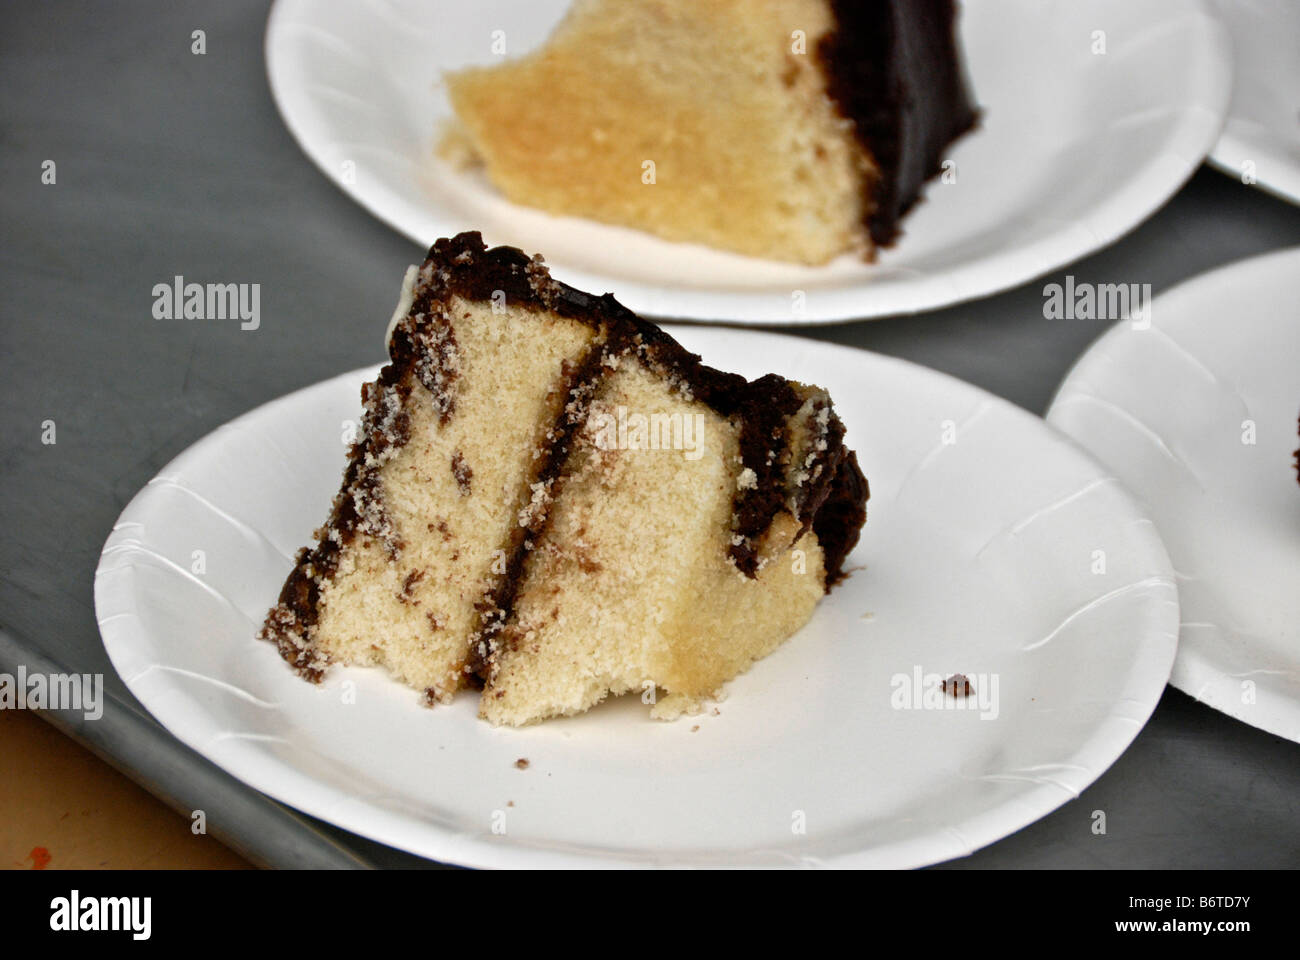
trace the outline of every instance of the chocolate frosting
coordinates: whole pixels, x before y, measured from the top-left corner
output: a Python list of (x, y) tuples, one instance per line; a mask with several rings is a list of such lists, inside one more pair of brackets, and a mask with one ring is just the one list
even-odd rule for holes
[(818, 51), (827, 77), (828, 92), (844, 116), (852, 121), (858, 139), (878, 168), (880, 176), (866, 185), (866, 226), (874, 244), (888, 247), (899, 236), (899, 221), (918, 200), (923, 183), (940, 172), (941, 156), (951, 141), (971, 129), (979, 120), (964, 79), (955, 32), (954, 0), (829, 0), (838, 25), (821, 40)]

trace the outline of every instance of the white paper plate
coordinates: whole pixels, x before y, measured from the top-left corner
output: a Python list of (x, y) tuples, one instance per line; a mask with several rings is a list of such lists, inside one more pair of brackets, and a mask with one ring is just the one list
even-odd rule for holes
[[(1047, 419), (1091, 451), (1143, 500), (1162, 533), (1178, 574), (1183, 620), (1179, 653), (1170, 684), (1223, 712), (1268, 731), (1300, 742), (1300, 491), (1291, 454), (1298, 448), (1297, 417), (1300, 413), (1300, 305), (1296, 293), (1300, 247), (1221, 268), (1182, 285), (1154, 300), (1150, 330), (1122, 322), (1097, 341), (1077, 363), (1060, 387)], [(1255, 443), (1246, 443), (1250, 421)]]
[[(1144, 724), (1162, 693), (1175, 652), (1178, 617), (1172, 570), (1152, 523), (1096, 464), (1034, 416), (961, 382), (905, 362), (835, 346), (735, 330), (691, 328), (674, 331), (687, 346), (754, 377), (779, 356), (783, 373), (829, 387), (870, 478), (872, 494), (864, 539), (848, 563), (856, 571), (823, 602), (805, 629), (731, 685), (717, 712), (668, 724), (652, 721), (638, 698), (608, 702), (582, 716), (519, 730), (494, 728), (477, 719), (474, 694), (429, 711), (415, 693), (372, 669), (335, 668), (319, 688), (298, 679), (255, 632), (290, 567), (290, 557), (325, 515), (343, 468), (342, 423), (358, 417), (358, 386), (374, 369), (347, 374), (274, 401), (217, 430), (168, 465), (126, 508), (104, 548), (95, 586), (98, 620), (109, 656), (134, 695), (181, 740), (249, 784), (294, 807), (395, 847), (449, 862), (489, 866), (662, 865), (919, 865), (960, 856), (1011, 833), (1079, 794), (1123, 751)], [(982, 719), (978, 710), (893, 709), (893, 678), (914, 672), (972, 676), (977, 696), (998, 693), (996, 718)], [(355, 682), (355, 703), (344, 703), (344, 682)], [(1105, 551), (1106, 572), (1095, 573), (1095, 551)]]
[[(508, 204), (480, 177), (453, 172), (432, 155), (438, 125), (451, 111), (439, 83), (443, 71), (492, 60), (491, 31), (505, 29), (512, 56), (540, 43), (567, 6), (566, 0), (500, 0), (466, 3), (456, 0), (278, 0), (265, 38), (269, 81), (280, 112), (307, 155), (343, 190), (381, 219), (423, 245), (465, 229), (480, 229), (490, 244), (508, 243), (546, 256), (559, 278), (584, 290), (613, 291), (634, 311), (653, 316), (762, 323), (818, 323), (932, 309), (1012, 287), (1112, 243), (1163, 204), (1198, 166), (1218, 137), (1229, 99), (1231, 67), (1227, 32), (1200, 3), (1159, 0), (1104, 0), (1046, 4), (1036, 0), (965, 3), (961, 32), (976, 98), (984, 111), (982, 127), (955, 145), (956, 184), (931, 183), (922, 202), (904, 222), (904, 237), (872, 267), (848, 255), (820, 269), (753, 259)], [(1106, 53), (1092, 50), (1103, 32)]]
[(1250, 171), (1256, 185), (1292, 202), (1300, 203), (1300, 4), (1294, 0), (1215, 0), (1214, 4), (1230, 33), (1235, 51), (1233, 93), (1225, 128), (1209, 159), (1227, 174), (1239, 178)]

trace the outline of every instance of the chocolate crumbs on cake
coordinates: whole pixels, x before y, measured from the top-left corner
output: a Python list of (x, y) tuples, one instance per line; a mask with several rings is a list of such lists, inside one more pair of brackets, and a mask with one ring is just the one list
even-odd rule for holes
[(462, 496), (469, 496), (471, 492), (471, 484), (473, 472), (464, 459), (460, 451), (455, 451), (451, 460), (451, 470)]

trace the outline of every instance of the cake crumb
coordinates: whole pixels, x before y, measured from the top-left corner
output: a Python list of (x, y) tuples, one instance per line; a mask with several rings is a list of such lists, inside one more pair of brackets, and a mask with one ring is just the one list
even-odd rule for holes
[(423, 580), (426, 574), (425, 570), (411, 570), (405, 578), (402, 586), (401, 595), (397, 598), (400, 600), (411, 597), (416, 584)]
[(531, 493), (530, 502), (518, 513), (518, 526), (525, 528), (530, 528), (539, 524), (546, 515), (550, 500), (550, 496), (547, 482), (537, 482), (530, 485)]
[(964, 698), (970, 696), (973, 692), (973, 688), (967, 676), (963, 674), (956, 674), (942, 681), (940, 686), (942, 691), (956, 698)]
[(521, 757), (516, 760), (514, 765), (517, 769), (524, 770), (528, 769), (530, 765), (530, 761), (526, 758)]
[(553, 307), (560, 291), (558, 283), (552, 278), (542, 256), (538, 254), (532, 257), (524, 269), (531, 290), (543, 304), (549, 308)]
[(472, 491), (471, 483), (473, 475), (473, 471), (465, 461), (461, 452), (457, 449), (453, 454), (451, 460), (451, 470), (458, 487), (461, 496), (469, 496)]

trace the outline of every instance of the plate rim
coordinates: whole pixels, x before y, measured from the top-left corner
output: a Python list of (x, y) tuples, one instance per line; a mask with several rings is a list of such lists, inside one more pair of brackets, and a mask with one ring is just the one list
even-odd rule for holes
[[(1241, 177), (1240, 164), (1249, 157), (1273, 159), (1280, 156), (1267, 146), (1261, 147), (1239, 131), (1232, 128), (1231, 123), (1233, 118), (1229, 116), (1223, 132), (1212, 151), (1207, 157), (1207, 162), (1222, 174), (1239, 182)], [(1289, 176), (1279, 179), (1271, 177), (1257, 178), (1250, 186), (1291, 204), (1300, 205), (1300, 164), (1288, 167)], [(1280, 166), (1287, 166), (1284, 159)]]
[[(1199, 691), (1207, 676), (1219, 681), (1227, 676), (1222, 666), (1184, 646), (1180, 641), (1168, 684), (1221, 714), (1260, 730), (1300, 743), (1300, 703), (1292, 704), (1291, 726), (1275, 720), (1260, 718), (1257, 711), (1252, 719), (1242, 711), (1229, 709), (1216, 698), (1203, 698)], [(1151, 304), (1153, 315), (1162, 299), (1175, 295), (1187, 296), (1188, 288), (1194, 291), (1197, 286), (1219, 283), (1242, 267), (1263, 266), (1270, 261), (1286, 262), (1291, 261), (1300, 267), (1300, 245), (1292, 245), (1232, 260), (1180, 281), (1162, 292)], [(1077, 376), (1083, 374), (1105, 345), (1123, 338), (1131, 321), (1120, 320), (1100, 333), (1073, 362), (1056, 388), (1044, 416), (1047, 423), (1087, 451), (1088, 447), (1068, 433), (1053, 417), (1064, 392)]]
[[(1251, 131), (1254, 125), (1235, 121), (1242, 119), (1233, 114), (1230, 100), (1221, 136), (1207, 157), (1207, 162), (1220, 172), (1232, 179), (1240, 181), (1242, 162), (1250, 158), (1265, 159), (1283, 171), (1285, 175), (1279, 179), (1273, 177), (1257, 178), (1250, 186), (1290, 203), (1300, 205), (1300, 162), (1292, 162), (1284, 155), (1272, 150), (1270, 143), (1252, 140)], [(1212, 10), (1226, 28), (1233, 47), (1233, 86), (1236, 87), (1236, 74), (1243, 69), (1243, 64), (1253, 64), (1253, 59), (1239, 57), (1236, 51), (1236, 40), (1230, 8), (1223, 0), (1214, 0)]]
[[(1074, 221), (1025, 248), (1013, 247), (907, 283), (884, 286), (886, 297), (875, 296), (869, 280), (850, 287), (826, 289), (807, 299), (804, 316), (792, 317), (782, 298), (769, 291), (727, 292), (715, 288), (690, 290), (679, 303), (693, 302), (693, 308), (655, 309), (655, 303), (671, 287), (571, 268), (561, 260), (549, 264), (559, 278), (581, 289), (616, 289), (621, 300), (636, 313), (657, 319), (708, 324), (798, 327), (830, 325), (909, 315), (959, 305), (1019, 287), (1109, 247), (1149, 219), (1191, 178), (1220, 138), (1230, 107), (1233, 71), (1233, 49), (1228, 29), (1206, 0), (1193, 0), (1179, 11), (1180, 17), (1200, 23), (1202, 45), (1195, 52), (1203, 61), (1187, 94), (1188, 103), (1173, 136), (1147, 157), (1133, 177), (1108, 194), (1085, 221)], [(357, 191), (357, 184), (348, 185), (304, 130), (300, 119), (287, 105), (286, 88), (281, 86), (282, 64), (277, 38), (295, 5), (306, 7), (320, 0), (275, 0), (268, 14), (263, 44), (264, 72), (280, 119), (304, 155), (347, 198), (394, 231), (423, 248), (428, 245), (383, 201)], [(1039, 259), (1032, 254), (1041, 250), (1053, 251)], [(461, 224), (458, 229), (474, 229), (473, 225)]]
[[(660, 857), (626, 849), (605, 855), (589, 847), (576, 851), (465, 834), (370, 802), (308, 775), (286, 761), (243, 749), (217, 749), (199, 733), (199, 725), (172, 725), (184, 708), (166, 703), (166, 684), (154, 692), (136, 678), (126, 688), (171, 735), (244, 783), (293, 808), (367, 838), (441, 862), (484, 868), (580, 868), (713, 867), (738, 865), (733, 861), (694, 863), (667, 854)], [(1149, 541), (1151, 569), (1168, 578), (1168, 594), (1163, 600), (1154, 594), (1143, 603), (1165, 607), (1164, 613), (1148, 612), (1152, 622), (1172, 619), (1172, 626), (1162, 632), (1150, 625), (1134, 639), (1134, 653), (1116, 701), (1141, 704), (1140, 716), (1110, 712), (1095, 725), (1064, 762), (1088, 759), (1090, 765), (1078, 785), (1044, 780), (955, 825), (939, 823), (920, 835), (795, 864), (847, 868), (868, 867), (915, 868), (962, 857), (1016, 833), (1079, 796), (1123, 754), (1148, 722), (1162, 696), (1177, 652), (1178, 603), (1172, 563), (1157, 533)], [(1020, 406), (951, 375), (900, 358), (788, 335), (721, 327), (693, 328), (691, 336), (703, 331), (764, 339), (775, 347), (799, 345), (800, 350), (869, 357), (877, 363), (943, 382), (944, 386), (996, 405), (1037, 432), (1042, 442), (1055, 445), (1100, 476), (1108, 475), (1103, 465), (1072, 440)], [(113, 525), (97, 563), (94, 581), (96, 620), (110, 662), (126, 684), (123, 665), (129, 665), (130, 631), (144, 632), (137, 614), (104, 616), (109, 551), (121, 522), (154, 495), (152, 477), (131, 499)], [(307, 393), (340, 381), (354, 382), (378, 369), (380, 363), (337, 374), (266, 401), (209, 431), (166, 464), (156, 476), (167, 476), (230, 428)], [(1111, 493), (1133, 518), (1147, 518), (1144, 508), (1126, 488), (1115, 483)], [(349, 818), (348, 811), (364, 810), (364, 819)], [(419, 845), (411, 841), (413, 832), (424, 840)]]

